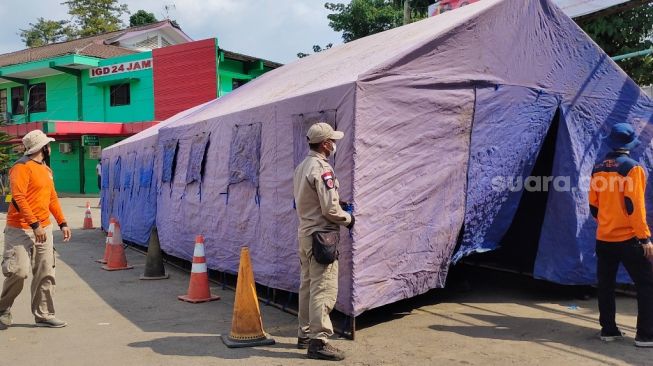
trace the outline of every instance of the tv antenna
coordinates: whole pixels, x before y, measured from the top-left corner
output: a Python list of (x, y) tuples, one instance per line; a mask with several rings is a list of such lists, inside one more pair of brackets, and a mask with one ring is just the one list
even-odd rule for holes
[(170, 11), (172, 11), (176, 10), (176, 7), (174, 3), (170, 4), (167, 4), (163, 6), (164, 11), (164, 15), (163, 13), (165, 19), (170, 19)]

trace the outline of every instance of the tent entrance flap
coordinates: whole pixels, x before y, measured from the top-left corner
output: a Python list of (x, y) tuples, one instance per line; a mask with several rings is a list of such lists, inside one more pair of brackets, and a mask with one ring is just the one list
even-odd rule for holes
[(519, 187), (516, 183), (513, 188), (521, 188), (521, 198), (513, 219), (505, 234), (500, 241), (499, 246), (496, 250), (483, 253), (475, 254), (469, 257), (469, 262), (486, 264), (496, 267), (532, 274), (538, 249), (538, 245), (547, 205), (549, 191), (554, 188), (553, 166), (556, 143), (560, 121), (560, 111), (558, 108), (550, 125), (532, 170)]
[(530, 177), (551, 126), (559, 104), (556, 96), (527, 88), (510, 86), (498, 86), (494, 88), (477, 89), (476, 109), (472, 130), (470, 156), (467, 174), (467, 183), (464, 232), (461, 245), (453, 258), (455, 262), (470, 254), (490, 251), (498, 248), (502, 239), (511, 225), (521, 201), (524, 184), (532, 184)]

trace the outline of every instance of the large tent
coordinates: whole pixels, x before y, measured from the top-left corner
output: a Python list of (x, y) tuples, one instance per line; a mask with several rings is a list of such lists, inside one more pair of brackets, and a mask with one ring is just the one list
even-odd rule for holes
[(356, 225), (351, 235), (343, 228), (337, 308), (349, 316), (444, 286), (450, 263), (469, 254), (496, 249), (513, 221), (524, 190), (502, 189), (497, 182), (530, 175), (548, 134), (555, 124), (551, 176), (567, 177), (570, 185), (548, 193), (540, 232), (527, 234), (523, 239), (538, 242), (534, 276), (563, 284), (586, 284), (595, 282), (594, 227), (587, 204), (587, 179), (596, 160), (607, 151), (602, 139), (614, 122), (631, 121), (642, 134), (642, 144), (634, 154), (647, 168), (651, 166), (651, 125), (653, 104), (630, 78), (558, 8), (547, 0), (484, 0), (439, 16), (354, 41), (294, 62), (266, 74), (226, 96), (180, 114), (161, 124), (103, 152), (103, 226), (111, 215), (119, 218), (125, 239), (145, 245), (155, 221), (164, 252), (191, 260), (195, 234), (205, 235), (208, 268), (236, 273), (240, 246), (250, 246), (256, 281), (266, 286), (296, 292), (299, 284), (299, 261), (297, 255), (297, 221), (292, 192), (292, 173), (307, 151), (305, 132), (312, 123), (324, 120), (345, 133), (333, 162), (343, 200), (353, 202)]

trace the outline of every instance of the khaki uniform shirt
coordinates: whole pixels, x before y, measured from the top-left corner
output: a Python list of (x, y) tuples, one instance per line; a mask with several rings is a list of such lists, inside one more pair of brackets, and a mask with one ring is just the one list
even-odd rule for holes
[(341, 208), (338, 191), (339, 183), (326, 157), (322, 154), (311, 150), (308, 155), (300, 165), (295, 169), (294, 178), (294, 196), (299, 222), (298, 233), (300, 237), (306, 237), (317, 231), (337, 231), (339, 225), (345, 226), (350, 224), (351, 216)]

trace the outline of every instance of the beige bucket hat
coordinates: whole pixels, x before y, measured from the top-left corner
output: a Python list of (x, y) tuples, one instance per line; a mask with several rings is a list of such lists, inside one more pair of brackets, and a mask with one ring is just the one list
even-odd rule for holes
[(47, 136), (43, 131), (39, 130), (33, 130), (25, 135), (22, 140), (23, 144), (26, 148), (24, 155), (31, 155), (38, 152), (38, 151), (49, 143), (56, 140)]

